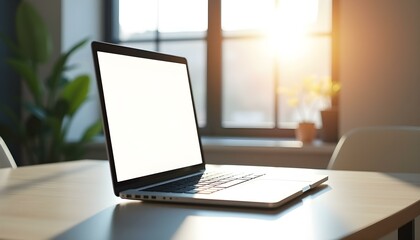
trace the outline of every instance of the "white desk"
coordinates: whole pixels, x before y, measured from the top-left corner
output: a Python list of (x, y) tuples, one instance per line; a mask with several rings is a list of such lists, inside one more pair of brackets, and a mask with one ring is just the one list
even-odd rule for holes
[(278, 209), (268, 210), (181, 205), (177, 204), (160, 204), (121, 200), (113, 195), (108, 165), (106, 161), (76, 161), (72, 162), (0, 170), (0, 239), (44, 239), (48, 238), (65, 239), (340, 239), (374, 239), (384, 235), (406, 224), (420, 214), (420, 174), (385, 174), (365, 172), (350, 172), (302, 169), (275, 169), (280, 173), (284, 171), (294, 171), (298, 174), (319, 172), (330, 176), (328, 183)]

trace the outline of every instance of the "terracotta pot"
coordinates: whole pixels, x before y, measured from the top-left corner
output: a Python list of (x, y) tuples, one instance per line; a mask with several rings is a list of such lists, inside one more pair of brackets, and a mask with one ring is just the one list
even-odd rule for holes
[(314, 123), (310, 122), (301, 122), (296, 129), (295, 133), (296, 135), (296, 139), (303, 142), (304, 143), (310, 143), (315, 139), (316, 133), (316, 128)]

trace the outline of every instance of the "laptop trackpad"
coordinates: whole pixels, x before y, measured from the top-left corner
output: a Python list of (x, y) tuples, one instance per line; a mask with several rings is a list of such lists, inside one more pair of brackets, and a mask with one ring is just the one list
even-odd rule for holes
[(242, 201), (246, 199), (250, 201), (254, 201), (273, 202), (271, 203), (280, 202), (284, 202), (303, 193), (302, 189), (308, 184), (303, 182), (284, 181), (261, 179), (255, 179), (255, 180), (247, 182), (225, 190), (217, 193), (224, 196)]

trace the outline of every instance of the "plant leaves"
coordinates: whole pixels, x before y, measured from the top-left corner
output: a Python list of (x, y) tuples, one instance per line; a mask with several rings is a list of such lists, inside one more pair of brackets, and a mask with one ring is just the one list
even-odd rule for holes
[(64, 133), (62, 130), (63, 128), (62, 123), (62, 119), (59, 119), (53, 116), (50, 116), (46, 122), (49, 131), (51, 131), (53, 135), (51, 136), (57, 145), (62, 144), (62, 143), (64, 139)]
[(56, 103), (53, 109), (52, 110), (52, 115), (61, 121), (69, 111), (70, 107), (70, 104), (68, 100), (61, 98)]
[(87, 43), (87, 39), (85, 39), (78, 42), (71, 48), (67, 52), (62, 54), (57, 60), (54, 65), (54, 67), (52, 71), (50, 76), (47, 79), (47, 86), (51, 89), (53, 89), (60, 85), (63, 76), (62, 76), (64, 71), (68, 69), (66, 65), (69, 58), (75, 51)]
[(62, 98), (68, 101), (69, 105), (69, 115), (72, 116), (84, 102), (87, 98), (87, 97), (89, 90), (89, 86), (90, 80), (88, 75), (81, 75), (77, 77), (67, 85), (66, 85), (61, 94), (61, 98)]
[(46, 114), (45, 110), (41, 107), (30, 103), (25, 103), (24, 105), (27, 110), (35, 117), (42, 121), (45, 119), (46, 119)]
[(102, 130), (102, 121), (100, 120), (98, 120), (86, 129), (81, 139), (82, 142), (86, 142), (91, 140), (91, 139), (99, 134)]
[(22, 0), (17, 9), (16, 18), (16, 31), (18, 46), (24, 55), (33, 63), (42, 63), (46, 62), (49, 58), (51, 54), (52, 50), (52, 42), (51, 37), (42, 19), (32, 5), (28, 1)]
[(11, 59), (7, 61), (10, 66), (16, 71), (25, 82), (30, 91), (30, 92), (37, 103), (40, 104), (41, 100), (42, 91), (42, 87), (37, 75), (34, 71), (25, 61), (21, 60), (13, 59)]
[[(52, 40), (44, 21), (29, 0), (20, 0), (16, 13), (15, 24), (16, 41), (8, 36), (0, 34), (0, 41), (4, 43), (15, 56), (7, 62), (19, 75), (25, 84), (33, 98), (27, 103), (23, 104), (24, 111), (21, 118), (12, 114), (6, 115), (5, 121), (0, 123), (0, 133), (4, 134), (9, 130), (8, 135), (15, 135), (21, 146), (25, 156), (31, 163), (49, 162), (78, 157), (83, 152), (84, 142), (80, 141), (71, 144), (67, 143), (65, 137), (72, 117), (88, 97), (90, 78), (86, 75), (79, 76), (69, 81), (63, 73), (73, 67), (68, 65), (68, 60), (72, 54), (86, 43), (87, 39), (78, 42), (56, 60), (47, 77), (45, 86), (37, 70), (40, 65), (47, 62), (51, 56), (52, 50)], [(85, 130), (82, 138), (87, 140), (92, 138), (99, 131), (97, 125), (94, 124)], [(49, 92), (44, 92), (47, 87)]]

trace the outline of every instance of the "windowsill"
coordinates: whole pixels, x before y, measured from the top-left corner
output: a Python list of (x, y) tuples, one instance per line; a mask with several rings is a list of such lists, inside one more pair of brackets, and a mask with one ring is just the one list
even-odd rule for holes
[[(336, 143), (325, 143), (317, 139), (313, 143), (307, 144), (292, 139), (280, 138), (276, 139), (270, 138), (256, 138), (234, 137), (206, 137), (201, 137), (204, 155), (206, 163), (217, 164), (257, 165), (266, 166), (292, 167), (315, 168), (326, 168), (330, 158), (335, 148)], [(98, 137), (93, 143), (89, 144), (86, 158), (95, 159), (107, 159), (106, 152), (105, 141), (103, 137)]]
[[(201, 140), (203, 147), (212, 148), (223, 147), (227, 147), (260, 148), (285, 149), (298, 149), (312, 151), (328, 152), (332, 151), (335, 147), (337, 143), (326, 143), (318, 139), (311, 143), (305, 144), (300, 141), (290, 138), (260, 138), (254, 137), (216, 137), (202, 136)], [(90, 145), (98, 146), (98, 147), (105, 144), (105, 140), (104, 136), (97, 136)]]
[(332, 153), (337, 143), (325, 143), (320, 140), (316, 140), (311, 143), (305, 144), (299, 141), (293, 139), (283, 138), (276, 139), (270, 138), (256, 138), (234, 137), (201, 137), (203, 148), (208, 149), (230, 148), (247, 149), (258, 149), (266, 151), (266, 150), (281, 151), (302, 151), (314, 153)]
[(325, 143), (320, 140), (316, 140), (312, 143), (307, 144), (291, 139), (250, 138), (234, 137), (202, 137), (203, 150), (206, 163), (217, 164), (252, 165), (286, 167), (316, 168), (321, 169), (326, 168), (337, 143)]

